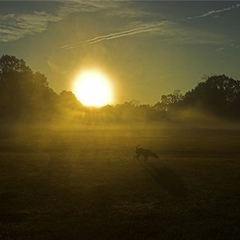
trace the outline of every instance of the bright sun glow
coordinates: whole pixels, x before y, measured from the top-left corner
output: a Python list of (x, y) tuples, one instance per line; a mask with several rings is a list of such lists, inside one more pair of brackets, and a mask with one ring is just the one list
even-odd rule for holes
[(73, 87), (73, 91), (76, 96), (81, 103), (86, 106), (91, 106), (100, 107), (109, 104), (111, 104), (113, 100), (113, 94), (111, 85), (109, 80), (102, 73), (97, 71), (89, 70), (90, 71), (85, 71), (81, 73), (76, 78)]

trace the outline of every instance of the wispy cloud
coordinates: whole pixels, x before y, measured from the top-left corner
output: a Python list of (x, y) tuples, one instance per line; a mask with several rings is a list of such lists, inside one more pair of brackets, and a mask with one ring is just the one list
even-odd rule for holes
[(210, 11), (197, 16), (189, 17), (187, 18), (188, 20), (193, 19), (195, 19), (207, 17), (213, 15), (214, 15), (228, 11), (239, 8), (240, 6), (240, 4), (236, 4), (236, 5), (221, 9), (216, 10), (212, 10)]
[[(97, 2), (89, 2), (81, 1), (77, 2), (72, 1), (68, 2), (59, 2), (59, 7), (56, 12), (44, 11), (40, 11), (36, 10), (27, 12), (28, 6), (26, 4), (26, 9), (23, 13), (19, 11), (13, 7), (8, 9), (8, 14), (4, 11), (0, 12), (0, 42), (9, 42), (18, 40), (26, 36), (32, 35), (32, 34), (44, 32), (48, 28), (49, 23), (61, 21), (62, 19), (72, 13), (81, 12), (92, 12), (101, 9), (102, 4)], [(11, 13), (9, 9), (13, 9)], [(32, 7), (34, 5), (28, 5)]]
[(217, 52), (220, 52), (224, 50), (226, 48), (222, 47), (220, 47), (214, 50)]
[(211, 45), (220, 46), (228, 44), (232, 42), (229, 38), (229, 37), (221, 34), (206, 30), (201, 29), (201, 30), (197, 29), (193, 27), (192, 28), (184, 26), (183, 24), (174, 22), (168, 22), (168, 25), (165, 26), (165, 28), (159, 28), (159, 30), (154, 32), (154, 34), (158, 34), (160, 36), (159, 40), (164, 41), (169, 44), (174, 44), (191, 45), (195, 44), (202, 45)]
[(12, 14), (4, 15), (0, 16), (0, 42), (5, 42), (14, 41), (19, 39), (27, 35), (31, 35), (32, 34), (41, 32), (45, 30), (49, 22), (55, 22), (60, 20), (58, 16), (55, 16), (45, 12), (35, 12), (32, 14)]
[(110, 5), (108, 3), (95, 1), (65, 1), (61, 6), (57, 14), (62, 17), (64, 17), (68, 15), (73, 13), (84, 12), (94, 12), (105, 8)]
[(231, 49), (235, 51), (240, 49), (240, 46), (238, 42), (234, 41), (232, 43), (228, 44), (227, 44), (224, 46), (219, 47), (215, 49), (215, 52), (221, 52), (225, 50), (229, 50)]

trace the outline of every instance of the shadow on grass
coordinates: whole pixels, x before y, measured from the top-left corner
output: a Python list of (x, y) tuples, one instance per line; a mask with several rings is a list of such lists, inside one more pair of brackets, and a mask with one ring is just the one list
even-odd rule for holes
[(143, 165), (147, 173), (151, 176), (153, 180), (159, 184), (162, 189), (166, 191), (170, 194), (175, 197), (182, 197), (180, 198), (186, 197), (187, 194), (187, 190), (182, 180), (181, 179), (175, 172), (168, 168), (164, 167), (157, 167), (152, 164), (153, 163), (147, 162)]

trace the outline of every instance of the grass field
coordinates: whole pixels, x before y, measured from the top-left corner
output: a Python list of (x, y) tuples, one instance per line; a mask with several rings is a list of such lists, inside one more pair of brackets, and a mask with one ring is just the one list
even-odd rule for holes
[[(0, 240), (12, 239), (21, 240), (29, 239), (44, 240), (66, 239), (96, 240), (146, 240), (161, 240), (178, 239), (205, 240), (221, 239), (235, 240), (239, 239), (240, 231), (238, 227), (240, 220), (240, 131), (214, 129), (141, 126), (118, 126), (78, 128), (65, 129), (25, 128), (12, 131), (2, 131), (0, 143), (0, 167), (1, 171), (0, 180)], [(158, 153), (160, 157), (144, 163), (142, 158), (139, 162), (133, 159), (135, 148), (139, 143), (143, 147), (149, 148)]]

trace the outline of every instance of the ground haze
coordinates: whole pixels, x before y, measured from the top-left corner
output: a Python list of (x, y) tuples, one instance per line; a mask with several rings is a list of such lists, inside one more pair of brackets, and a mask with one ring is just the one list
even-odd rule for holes
[[(154, 126), (149, 124), (140, 126), (132, 125), (74, 127), (70, 128), (56, 127), (32, 127), (12, 128), (1, 130), (0, 151), (1, 182), (0, 193), (0, 239), (14, 239), (21, 240), (30, 239), (92, 239), (107, 240), (132, 239), (162, 240), (177, 239), (238, 239), (240, 232), (238, 226), (240, 219), (240, 211), (239, 207), (240, 199), (239, 180), (240, 166), (239, 159), (240, 131), (233, 129), (213, 129), (169, 126)], [(135, 148), (138, 144), (157, 153), (161, 157), (144, 162), (142, 157), (139, 161), (133, 159)]]

